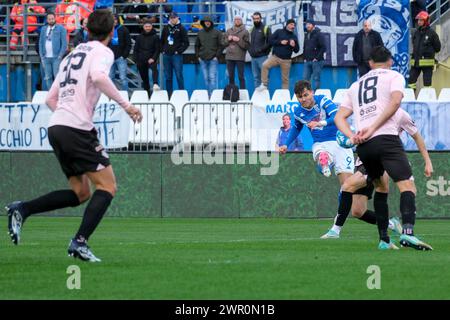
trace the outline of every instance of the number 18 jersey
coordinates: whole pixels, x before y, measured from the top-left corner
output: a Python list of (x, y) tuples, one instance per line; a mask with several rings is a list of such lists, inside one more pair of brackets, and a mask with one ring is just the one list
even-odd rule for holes
[[(374, 69), (362, 77), (351, 86), (346, 95), (340, 107), (346, 108), (353, 111), (355, 124), (358, 130), (371, 126), (383, 112), (391, 102), (391, 93), (397, 91), (404, 92), (405, 80), (401, 74), (393, 70), (385, 69)], [(399, 122), (403, 116), (397, 112), (389, 119), (373, 134), (371, 138), (380, 135), (398, 135)]]
[(91, 76), (94, 72), (101, 72), (109, 75), (110, 69), (114, 61), (114, 54), (109, 48), (98, 41), (90, 41), (79, 45), (67, 56), (61, 62), (58, 74), (50, 90), (58, 90), (58, 100), (56, 109), (52, 115), (50, 121), (49, 126), (62, 125), (89, 131), (95, 127), (92, 120), (95, 107), (100, 97), (101, 93), (99, 89), (93, 83)]

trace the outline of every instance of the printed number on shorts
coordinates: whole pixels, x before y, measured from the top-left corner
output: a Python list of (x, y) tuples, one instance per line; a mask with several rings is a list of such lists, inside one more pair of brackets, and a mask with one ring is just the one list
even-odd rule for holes
[(358, 100), (360, 108), (361, 106), (362, 108), (363, 104), (368, 104), (374, 102), (377, 98), (377, 87), (376, 87), (378, 80), (378, 76), (373, 76), (359, 82), (359, 89)]
[(349, 155), (346, 159), (347, 163), (347, 169), (351, 169), (352, 159)]
[[(60, 88), (64, 87), (68, 84), (74, 84), (74, 85), (78, 83), (78, 80), (71, 78), (71, 70), (77, 70), (81, 69), (82, 66), (86, 57), (86, 53), (82, 52), (79, 52), (74, 54), (70, 54), (67, 58), (67, 64), (63, 67), (63, 72), (65, 72), (64, 80), (60, 84)], [(79, 60), (76, 59), (79, 58)]]

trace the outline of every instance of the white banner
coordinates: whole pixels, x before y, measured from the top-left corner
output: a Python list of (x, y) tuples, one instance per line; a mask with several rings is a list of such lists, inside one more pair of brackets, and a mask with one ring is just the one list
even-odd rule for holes
[[(0, 105), (0, 150), (52, 150), (47, 138), (47, 127), (52, 111), (44, 104), (18, 103), (4, 103)], [(94, 123), (97, 130), (99, 139), (101, 144), (108, 149), (127, 147), (130, 127), (130, 120), (128, 116), (121, 107), (113, 103), (107, 103), (105, 104), (100, 104), (96, 107), (94, 117)]]
[(242, 16), (244, 25), (246, 25), (249, 31), (254, 26), (252, 16), (254, 12), (260, 12), (262, 17), (263, 23), (271, 28), (272, 33), (279, 29), (284, 28), (287, 20), (294, 19), (297, 25), (297, 34), (300, 46), (300, 51), (297, 53), (293, 53), (292, 58), (303, 53), (304, 32), (303, 28), (304, 26), (302, 6), (302, 1), (226, 1), (226, 28), (232, 28), (234, 17), (237, 15)]
[[(450, 122), (450, 113), (446, 111), (450, 109), (450, 103), (446, 102), (405, 102), (400, 106), (410, 114), (425, 141), (428, 150), (450, 150), (450, 132), (448, 125)], [(254, 105), (252, 108), (252, 117), (253, 130), (251, 148), (252, 151), (271, 151), (275, 150), (275, 145), (280, 128), (282, 125), (282, 116), (287, 113), (292, 114), (295, 108), (299, 106), (299, 102), (289, 101), (283, 102), (272, 102), (266, 106), (258, 106)], [(304, 146), (304, 150), (311, 151), (312, 139), (309, 130), (304, 127), (301, 132), (301, 138)], [(401, 137), (406, 150), (418, 150), (414, 140), (404, 132)]]

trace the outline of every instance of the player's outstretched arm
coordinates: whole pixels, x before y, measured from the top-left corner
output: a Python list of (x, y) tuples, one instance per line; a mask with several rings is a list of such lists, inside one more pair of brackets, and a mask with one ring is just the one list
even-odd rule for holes
[[(338, 129), (345, 135), (349, 138), (352, 139), (354, 135), (354, 134), (350, 128), (350, 126), (348, 122), (347, 123), (347, 118), (351, 116), (353, 112), (352, 109), (351, 109), (344, 107), (340, 107), (334, 118), (334, 121)], [(352, 143), (357, 143), (354, 141), (352, 141)]]
[(433, 166), (423, 138), (418, 131), (412, 136), (425, 162), (425, 168), (424, 173), (426, 177), (431, 177), (431, 176), (433, 172)]
[(127, 99), (123, 98), (107, 74), (101, 71), (95, 71), (91, 73), (91, 77), (93, 82), (97, 88), (111, 99), (117, 102), (127, 113), (134, 122), (140, 122), (142, 119), (142, 115), (139, 109), (133, 106)]

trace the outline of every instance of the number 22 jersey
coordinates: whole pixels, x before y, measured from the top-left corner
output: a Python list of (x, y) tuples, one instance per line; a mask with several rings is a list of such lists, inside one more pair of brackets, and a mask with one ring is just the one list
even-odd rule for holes
[(113, 51), (98, 41), (91, 41), (86, 43), (78, 45), (71, 53), (62, 60), (57, 76), (48, 95), (54, 95), (57, 90), (58, 98), (57, 106), (50, 119), (49, 126), (62, 125), (89, 131), (95, 127), (92, 120), (95, 107), (100, 97), (101, 93), (92, 80), (92, 75), (97, 72), (101, 72), (109, 75), (110, 69), (114, 61)]

